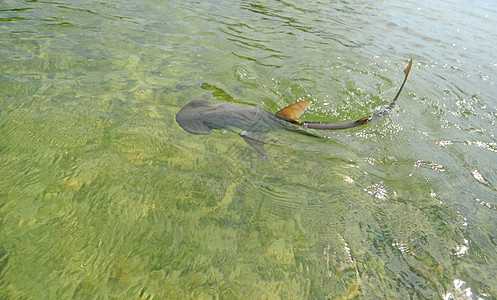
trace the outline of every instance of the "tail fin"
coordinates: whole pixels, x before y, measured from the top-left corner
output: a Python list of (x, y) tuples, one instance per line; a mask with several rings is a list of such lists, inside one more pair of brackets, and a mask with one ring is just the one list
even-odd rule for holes
[(399, 96), (406, 82), (412, 66), (412, 58), (404, 71), (405, 75), (404, 81), (403, 82), (396, 95), (390, 105), (381, 111), (374, 114), (373, 115), (370, 119), (370, 121), (374, 121), (381, 118), (386, 116), (391, 113), (392, 110), (396, 107), (396, 103)]
[(335, 130), (351, 128), (359, 126), (365, 124), (365, 123), (374, 121), (388, 115), (396, 106), (396, 102), (407, 80), (410, 70), (412, 66), (412, 58), (404, 71), (405, 75), (404, 81), (390, 105), (381, 111), (376, 113), (371, 116), (365, 117), (355, 121), (341, 122), (305, 122), (295, 123), (305, 127), (314, 129), (329, 130)]
[(405, 75), (404, 81), (403, 82), (397, 93), (389, 107), (390, 108), (394, 108), (396, 104), (396, 102), (406, 82), (412, 66), (412, 60), (411, 58), (408, 65), (404, 71)]

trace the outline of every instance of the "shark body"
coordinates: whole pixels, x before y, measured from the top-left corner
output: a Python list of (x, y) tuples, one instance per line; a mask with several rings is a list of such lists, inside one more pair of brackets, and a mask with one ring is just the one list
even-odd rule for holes
[(273, 114), (263, 109), (245, 105), (245, 106), (227, 102), (215, 105), (211, 105), (206, 98), (192, 100), (179, 111), (176, 116), (177, 123), (186, 131), (192, 134), (201, 135), (209, 135), (212, 130), (219, 130), (223, 129), (236, 130), (242, 130), (239, 134), (258, 154), (259, 156), (266, 157), (266, 153), (263, 147), (268, 132), (282, 130), (297, 132), (301, 134), (312, 136), (317, 136), (303, 129), (308, 128), (322, 130), (338, 130), (356, 127), (379, 119), (390, 114), (392, 110), (396, 107), (397, 100), (405, 84), (412, 65), (412, 59), (407, 68), (404, 70), (405, 76), (404, 80), (393, 101), (386, 107), (370, 116), (365, 117), (355, 121), (341, 122), (316, 122), (300, 121), (298, 118), (300, 115), (310, 103), (310, 101), (304, 101), (295, 103)]
[(240, 137), (256, 151), (259, 156), (266, 157), (265, 151), (263, 147), (268, 132), (283, 130), (292, 131), (307, 135), (311, 134), (292, 124), (263, 109), (251, 106), (245, 106), (227, 102), (215, 105), (210, 105), (207, 98), (192, 100), (179, 111), (176, 116), (177, 123), (186, 131), (192, 134), (203, 135), (209, 135), (212, 130), (241, 130), (239, 133)]

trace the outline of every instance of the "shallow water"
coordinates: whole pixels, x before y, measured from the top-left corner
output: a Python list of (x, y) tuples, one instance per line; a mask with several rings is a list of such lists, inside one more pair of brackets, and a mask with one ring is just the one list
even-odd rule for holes
[[(333, 3), (296, 1), (128, 1), (71, 3), (67, 1), (6, 1), (0, 4), (0, 298), (201, 298), (344, 298), (348, 297), (478, 299), (497, 299), (497, 141), (494, 130), (497, 115), (496, 60), (495, 55), (497, 11), (492, 1), (402, 1), (340, 1)], [(179, 109), (194, 98), (207, 97), (214, 103), (229, 101), (255, 105), (273, 112), (297, 101), (313, 100), (302, 119), (332, 121), (355, 120), (390, 102), (403, 78), (403, 70), (412, 57), (414, 66), (395, 113), (384, 120), (352, 130), (320, 133), (324, 139), (279, 132), (273, 133), (265, 147), (271, 160), (263, 161), (235, 133), (217, 131), (208, 136), (193, 136), (182, 130), (173, 119)]]

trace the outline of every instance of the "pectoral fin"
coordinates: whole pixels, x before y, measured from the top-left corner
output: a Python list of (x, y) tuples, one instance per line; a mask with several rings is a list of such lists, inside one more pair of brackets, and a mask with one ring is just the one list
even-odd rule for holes
[(239, 133), (239, 134), (245, 142), (255, 150), (258, 155), (259, 156), (266, 159), (268, 158), (267, 154), (263, 146), (267, 136), (266, 133), (247, 131), (243, 131)]
[(285, 120), (294, 124), (299, 124), (302, 122), (298, 119), (303, 112), (311, 102), (312, 101), (301, 101), (288, 106), (284, 108), (276, 113), (275, 112), (275, 116), (279, 117)]

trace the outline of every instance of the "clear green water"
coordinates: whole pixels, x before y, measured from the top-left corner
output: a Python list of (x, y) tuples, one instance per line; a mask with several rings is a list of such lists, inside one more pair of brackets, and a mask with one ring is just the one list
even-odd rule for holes
[[(497, 116), (497, 61), (495, 56), (497, 11), (492, 1), (405, 1), (339, 2), (279, 1), (82, 1), (0, 1), (0, 299), (77, 299), (116, 298), (195, 299), (278, 298), (285, 299), (394, 298), (497, 299), (497, 141), (494, 130)], [(274, 111), (300, 100), (314, 101), (301, 119), (330, 121), (358, 119), (391, 99), (402, 80), (402, 71), (411, 57), (415, 63), (396, 112), (385, 120), (353, 130), (323, 133), (323, 140), (287, 133), (274, 133), (266, 146), (270, 161), (262, 161), (235, 133), (216, 132), (207, 137), (187, 134), (174, 122), (175, 113), (191, 99), (202, 97), (243, 102)]]

